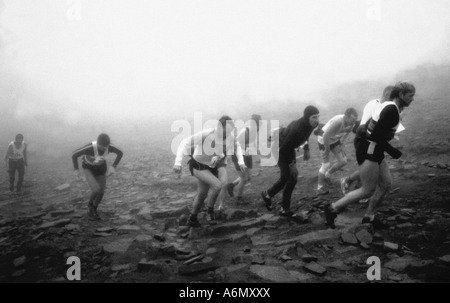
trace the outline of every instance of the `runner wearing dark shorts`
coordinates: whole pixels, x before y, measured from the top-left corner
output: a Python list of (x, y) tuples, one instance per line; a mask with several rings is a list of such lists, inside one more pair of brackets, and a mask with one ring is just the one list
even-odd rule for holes
[(234, 187), (237, 187), (237, 204), (247, 204), (243, 199), (243, 191), (245, 186), (251, 179), (251, 171), (253, 167), (253, 163), (252, 154), (257, 154), (257, 139), (259, 131), (259, 123), (262, 116), (254, 114), (251, 118), (250, 122), (250, 126), (242, 129), (238, 134), (237, 139), (241, 146), (245, 146), (244, 155), (244, 163), (247, 168), (247, 172), (245, 174), (241, 172), (236, 155), (232, 155), (232, 160), (237, 171), (239, 175), (237, 179), (232, 182), (228, 184), (227, 189), (230, 196), (234, 197)]
[(207, 211), (212, 224), (215, 220), (214, 206), (217, 200), (222, 203), (227, 184), (227, 173), (226, 169), (227, 159), (227, 155), (237, 154), (241, 170), (246, 171), (241, 148), (233, 135), (234, 129), (234, 122), (229, 116), (224, 116), (218, 120), (217, 128), (207, 129), (193, 135), (183, 140), (178, 148), (174, 166), (174, 172), (180, 175), (183, 156), (190, 156), (188, 163), (191, 175), (197, 178), (198, 182), (198, 191), (193, 203), (193, 207), (188, 222), (188, 226), (193, 227), (201, 227), (197, 216), (207, 198)]
[(392, 101), (385, 102), (376, 108), (372, 114), (367, 126), (364, 136), (360, 136), (355, 144), (358, 164), (362, 187), (350, 192), (336, 202), (330, 204), (325, 211), (327, 225), (335, 229), (335, 220), (338, 213), (348, 205), (370, 196), (369, 205), (363, 218), (362, 223), (370, 223), (376, 228), (383, 227), (379, 220), (375, 220), (375, 215), (376, 207), (383, 199), (388, 192), (392, 183), (392, 177), (384, 155), (385, 151), (395, 159), (401, 158), (402, 153), (389, 144), (389, 141), (393, 139), (400, 124), (400, 112), (414, 101), (415, 89), (414, 85), (404, 81), (396, 84), (391, 94)]
[(100, 220), (97, 210), (98, 207), (103, 198), (106, 186), (106, 175), (108, 171), (107, 162), (106, 162), (109, 152), (115, 153), (117, 155), (114, 162), (110, 168), (108, 173), (113, 174), (123, 155), (123, 152), (115, 146), (111, 144), (109, 136), (105, 134), (100, 134), (96, 140), (73, 152), (72, 157), (73, 165), (77, 179), (79, 178), (79, 171), (78, 158), (82, 156), (82, 167), (87, 181), (91, 189), (91, 193), (88, 204), (89, 216), (93, 219)]
[[(365, 133), (367, 127), (367, 123), (370, 119), (372, 114), (379, 105), (386, 101), (390, 101), (390, 96), (394, 87), (392, 86), (387, 86), (383, 91), (382, 97), (377, 99), (372, 100), (367, 103), (363, 110), (363, 113), (360, 121), (356, 123), (353, 131), (355, 134), (354, 145), (356, 150), (357, 146), (360, 145), (360, 141), (361, 136)], [(343, 195), (347, 194), (350, 187), (352, 183), (356, 181), (360, 182), (359, 170), (357, 170), (349, 176), (341, 178), (341, 188)], [(364, 199), (360, 201), (367, 202), (367, 199)]]

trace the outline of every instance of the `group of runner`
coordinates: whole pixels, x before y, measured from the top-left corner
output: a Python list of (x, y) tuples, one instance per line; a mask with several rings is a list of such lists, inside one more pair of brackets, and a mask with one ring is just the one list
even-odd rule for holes
[[(342, 114), (334, 116), (324, 126), (319, 126), (320, 113), (317, 107), (310, 105), (305, 108), (303, 117), (290, 123), (287, 127), (278, 129), (278, 155), (277, 164), (280, 170), (280, 177), (274, 185), (260, 194), (268, 212), (273, 210), (272, 198), (283, 190), (280, 216), (293, 216), (290, 206), (292, 193), (297, 183), (298, 175), (296, 151), (302, 146), (304, 153), (303, 160), (310, 160), (309, 139), (315, 128), (322, 161), (318, 176), (317, 195), (327, 194), (326, 184), (331, 182), (331, 175), (345, 166), (348, 161), (343, 147), (345, 140), (351, 132), (355, 133), (354, 144), (358, 168), (353, 174), (340, 180), (341, 187), (344, 197), (325, 207), (326, 225), (335, 229), (335, 218), (348, 205), (370, 197), (368, 207), (362, 223), (371, 223), (376, 228), (380, 227), (380, 221), (375, 218), (376, 207), (380, 204), (392, 184), (392, 177), (384, 156), (385, 152), (395, 159), (401, 158), (402, 153), (388, 143), (402, 129), (400, 113), (414, 101), (415, 86), (407, 81), (401, 81), (392, 86), (385, 87), (382, 98), (371, 101), (365, 106), (361, 120), (357, 121), (359, 113), (353, 108), (349, 108)], [(215, 218), (214, 206), (218, 200), (219, 210), (223, 207), (224, 193), (228, 192), (232, 197), (234, 187), (238, 186), (238, 205), (243, 203), (242, 193), (243, 188), (250, 177), (249, 171), (252, 167), (252, 159), (248, 152), (249, 145), (256, 140), (256, 136), (251, 137), (251, 128), (243, 128), (235, 139), (234, 132), (234, 122), (228, 115), (220, 118), (216, 128), (205, 130), (186, 139), (180, 144), (175, 161), (174, 171), (180, 174), (183, 156), (190, 156), (188, 164), (192, 176), (198, 179), (198, 191), (194, 201), (194, 205), (187, 224), (192, 227), (200, 227), (197, 216), (206, 200), (208, 214), (212, 222)], [(239, 175), (238, 179), (229, 184), (226, 168), (227, 154), (231, 156)], [(357, 180), (361, 186), (349, 193), (350, 184)], [(330, 153), (334, 155), (337, 161), (331, 166)], [(252, 121), (257, 122), (262, 118), (254, 114)], [(210, 152), (206, 151), (204, 147), (211, 147)], [(244, 153), (241, 146), (244, 141)]]
[[(283, 190), (281, 216), (293, 216), (290, 206), (292, 193), (297, 183), (298, 173), (296, 152), (301, 146), (304, 152), (303, 159), (310, 160), (309, 139), (315, 128), (322, 162), (318, 175), (317, 195), (327, 194), (326, 184), (331, 182), (331, 175), (347, 164), (347, 159), (343, 146), (345, 140), (353, 130), (355, 134), (354, 144), (358, 168), (352, 175), (342, 178), (340, 183), (344, 197), (326, 206), (325, 210), (326, 224), (334, 229), (336, 216), (348, 205), (370, 197), (368, 207), (362, 223), (371, 223), (377, 228), (380, 223), (375, 217), (376, 208), (388, 192), (393, 181), (384, 154), (387, 153), (396, 160), (403, 154), (388, 143), (402, 127), (400, 123), (400, 113), (414, 101), (415, 86), (405, 80), (391, 86), (386, 87), (381, 98), (371, 101), (365, 106), (361, 120), (357, 122), (358, 114), (354, 108), (348, 108), (344, 114), (336, 115), (324, 125), (319, 124), (320, 111), (317, 107), (310, 105), (305, 108), (301, 118), (278, 130), (278, 156), (277, 163), (280, 170), (279, 178), (274, 185), (260, 194), (268, 212), (273, 210), (272, 198)], [(218, 210), (223, 210), (226, 193), (232, 196), (237, 188), (237, 205), (247, 204), (243, 197), (244, 187), (250, 179), (253, 162), (252, 156), (257, 152), (260, 115), (252, 115), (249, 126), (242, 128), (236, 136), (234, 120), (228, 116), (221, 117), (215, 128), (205, 129), (182, 141), (177, 151), (174, 167), (176, 173), (181, 174), (183, 156), (189, 156), (188, 166), (191, 175), (197, 179), (197, 191), (188, 221), (189, 227), (201, 227), (197, 217), (206, 202), (206, 210), (211, 222), (215, 222), (215, 205), (218, 204)], [(106, 184), (106, 176), (113, 173), (123, 156), (123, 152), (113, 144), (107, 134), (100, 134), (96, 140), (73, 152), (72, 159), (75, 174), (78, 179), (80, 174), (78, 160), (81, 156), (84, 175), (91, 189), (91, 193), (88, 202), (88, 216), (96, 221), (100, 219), (97, 210), (104, 196)], [(10, 190), (14, 191), (15, 173), (20, 173), (16, 191), (21, 191), (27, 158), (27, 146), (23, 139), (23, 135), (18, 134), (13, 142), (9, 144), (5, 159), (9, 174)], [(230, 156), (239, 176), (236, 180), (229, 182), (226, 168)], [(110, 152), (117, 154), (112, 166), (107, 166), (107, 157)], [(349, 192), (350, 185), (357, 180), (361, 186)], [(330, 153), (334, 155), (337, 161), (331, 166)]]

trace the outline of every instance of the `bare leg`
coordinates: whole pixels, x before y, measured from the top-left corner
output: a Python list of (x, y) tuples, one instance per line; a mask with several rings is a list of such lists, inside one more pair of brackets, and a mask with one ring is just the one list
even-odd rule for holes
[(198, 170), (194, 169), (193, 172), (194, 176), (201, 182), (205, 184), (204, 188), (202, 183), (201, 187), (199, 189), (199, 194), (201, 190), (202, 195), (197, 195), (197, 199), (194, 200), (194, 209), (192, 213), (197, 214), (200, 210), (204, 200), (204, 194), (203, 192), (207, 185), (209, 189), (208, 202), (208, 207), (212, 198), (214, 203), (222, 188), (222, 185), (219, 179), (212, 174), (210, 170)]
[(203, 206), (205, 200), (208, 194), (209, 186), (208, 184), (198, 179), (198, 189), (197, 194), (194, 200), (192, 214), (197, 215)]
[(336, 156), (337, 162), (333, 164), (329, 170), (327, 171), (326, 175), (330, 175), (335, 172), (344, 167), (347, 163), (347, 159), (345, 155), (342, 150), (341, 146), (339, 145), (335, 147), (330, 151)]
[(91, 193), (89, 201), (89, 205), (93, 205), (94, 202), (97, 197), (101, 191), (101, 185), (91, 171), (87, 169), (83, 169), (84, 173), (89, 186), (91, 190)]
[(221, 189), (218, 194), (214, 199), (214, 194), (211, 194), (210, 198), (208, 202), (208, 207), (209, 209), (214, 208), (217, 199), (217, 201), (219, 206), (218, 209), (220, 210), (224, 209), (224, 205), (225, 195), (227, 191), (228, 181), (228, 177), (227, 172), (225, 167), (220, 167), (218, 170), (219, 174), (219, 178), (221, 185)]
[(362, 187), (351, 192), (350, 192), (338, 201), (331, 204), (331, 209), (338, 211), (344, 208), (348, 205), (356, 202), (361, 199), (369, 197), (374, 191), (377, 185), (379, 177), (379, 171), (380, 169), (378, 163), (367, 160), (366, 159), (359, 169), (362, 183)]
[(246, 184), (250, 178), (249, 177), (251, 173), (251, 169), (247, 169), (249, 170), (245, 173), (244, 173), (240, 171), (238, 172), (240, 176), (240, 181), (237, 188), (237, 197), (242, 197), (244, 188)]
[(104, 175), (100, 175), (102, 176), (95, 176), (95, 180), (96, 178), (98, 185), (99, 183), (99, 192), (96, 197), (93, 203), (96, 209), (101, 202), (103, 198), (106, 186), (106, 176)]
[(377, 207), (381, 202), (389, 191), (392, 183), (392, 177), (390, 173), (389, 167), (385, 159), (380, 165), (378, 185), (376, 191), (371, 197), (369, 201), (369, 205), (365, 217), (371, 217), (375, 215), (375, 211)]

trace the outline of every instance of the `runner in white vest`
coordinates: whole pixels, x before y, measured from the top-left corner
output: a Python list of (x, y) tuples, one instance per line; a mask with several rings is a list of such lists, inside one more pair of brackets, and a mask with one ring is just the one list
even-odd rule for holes
[(23, 139), (23, 134), (17, 134), (14, 141), (10, 142), (5, 157), (5, 164), (9, 172), (10, 190), (12, 193), (14, 190), (14, 186), (16, 170), (18, 173), (17, 192), (21, 192), (21, 190), (23, 183), (25, 170), (25, 166), (27, 166), (27, 146)]
[[(383, 91), (382, 97), (369, 101), (366, 105), (363, 110), (363, 114), (361, 120), (359, 121), (359, 125), (355, 131), (357, 137), (364, 136), (367, 128), (367, 123), (378, 106), (384, 102), (391, 100), (390, 96), (394, 87), (395, 86), (387, 86)], [(353, 174), (347, 177), (343, 177), (341, 180), (341, 189), (344, 195), (348, 193), (349, 188), (354, 181), (360, 181), (359, 170), (356, 170)]]
[(350, 192), (344, 197), (328, 206), (325, 210), (327, 225), (333, 228), (335, 227), (335, 220), (339, 212), (343, 210), (345, 207), (362, 199), (370, 197), (369, 204), (363, 219), (362, 224), (369, 223), (376, 229), (386, 227), (386, 225), (375, 217), (376, 209), (388, 192), (392, 182), (392, 177), (389, 170), (389, 167), (385, 159), (385, 153), (388, 153), (392, 158), (397, 159), (401, 157), (402, 153), (397, 149), (390, 145), (389, 141), (393, 139), (397, 131), (400, 124), (400, 113), (414, 101), (414, 96), (416, 91), (414, 85), (403, 80), (395, 85), (391, 95), (393, 101), (387, 101), (377, 107), (367, 124), (367, 128), (364, 137), (359, 137), (355, 140), (356, 154), (362, 185), (362, 187)]
[(236, 154), (241, 171), (245, 173), (247, 169), (244, 162), (241, 146), (233, 134), (234, 130), (234, 121), (228, 116), (223, 116), (218, 121), (216, 128), (206, 129), (193, 135), (193, 136), (186, 138), (181, 142), (178, 148), (173, 169), (175, 173), (181, 174), (183, 156), (190, 156), (188, 164), (191, 175), (195, 177), (198, 181), (198, 189), (196, 197), (194, 199), (191, 214), (188, 220), (188, 226), (196, 228), (201, 226), (197, 216), (206, 201), (207, 205), (207, 212), (211, 223), (215, 224), (215, 216), (214, 207), (217, 200), (220, 206), (223, 202), (224, 194), (226, 191), (228, 178), (226, 169), (227, 161), (227, 157)]

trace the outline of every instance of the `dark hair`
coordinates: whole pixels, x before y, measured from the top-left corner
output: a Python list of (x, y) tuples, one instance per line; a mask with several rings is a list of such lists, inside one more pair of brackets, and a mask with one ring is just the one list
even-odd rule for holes
[(25, 137), (21, 134), (17, 134), (15, 138), (16, 139), (22, 139)]
[(305, 119), (309, 119), (310, 117), (314, 115), (319, 114), (319, 110), (314, 106), (310, 105), (306, 107), (304, 111), (303, 116)]
[(231, 121), (233, 122), (232, 118), (226, 115), (222, 116), (219, 120), (219, 122), (222, 126), (223, 127), (225, 128), (226, 126), (227, 121)]
[(399, 97), (400, 93), (405, 94), (406, 94), (410, 92), (415, 92), (415, 86), (407, 81), (400, 81), (396, 83), (390, 95), (390, 100), (392, 100)]
[(357, 117), (358, 115), (357, 111), (355, 110), (357, 109), (352, 108), (348, 108), (347, 110), (346, 108), (345, 115), (347, 117), (351, 117), (349, 116), (353, 115)]
[(97, 139), (97, 143), (103, 146), (109, 146), (110, 144), (110, 138), (107, 134), (103, 133), (99, 135)]
[(261, 119), (262, 121), (262, 119), (261, 115), (257, 114), (253, 114), (251, 117), (251, 119), (258, 123)]

